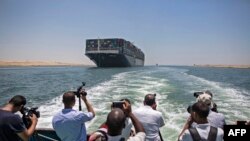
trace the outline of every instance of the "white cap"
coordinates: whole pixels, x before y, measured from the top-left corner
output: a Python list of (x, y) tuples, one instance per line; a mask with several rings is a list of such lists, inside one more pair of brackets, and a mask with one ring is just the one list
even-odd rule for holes
[(203, 102), (210, 106), (210, 108), (213, 108), (213, 104), (212, 97), (211, 95), (204, 92), (204, 93), (199, 95), (196, 100), (198, 102)]

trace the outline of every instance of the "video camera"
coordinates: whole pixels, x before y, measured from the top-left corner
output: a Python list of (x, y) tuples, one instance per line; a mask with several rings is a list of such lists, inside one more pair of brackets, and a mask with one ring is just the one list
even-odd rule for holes
[(236, 125), (246, 125), (247, 123), (247, 121), (236, 121)]
[(205, 92), (194, 92), (194, 97), (196, 97), (196, 98), (200, 95), (204, 93)]
[(31, 126), (32, 122), (29, 117), (33, 115), (34, 113), (38, 119), (40, 117), (40, 113), (37, 109), (39, 108), (37, 107), (33, 107), (31, 108), (27, 107), (23, 107), (20, 112), (21, 112), (23, 116), (22, 117), (24, 123), (27, 129), (28, 128)]
[(205, 93), (206, 94), (211, 95), (209, 96), (213, 97), (213, 94), (208, 90), (204, 91), (206, 92), (194, 92), (194, 97), (196, 97), (196, 98), (200, 95)]
[[(82, 85), (78, 87), (77, 91), (73, 93), (79, 98), (81, 93), (80, 93), (83, 87), (83, 85), (84, 87), (86, 83), (84, 82), (82, 82)], [(85, 92), (83, 93), (81, 94), (85, 96), (88, 94)]]
[(187, 109), (187, 112), (190, 113), (191, 113), (192, 105), (189, 105)]

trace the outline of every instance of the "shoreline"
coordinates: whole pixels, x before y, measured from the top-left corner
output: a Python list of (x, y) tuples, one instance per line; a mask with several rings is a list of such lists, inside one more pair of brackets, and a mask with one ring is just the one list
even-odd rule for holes
[(244, 69), (242, 68), (246, 69), (249, 69), (250, 67), (250, 65), (213, 65), (209, 64), (203, 65), (198, 65), (194, 64), (193, 67), (205, 67), (220, 68), (239, 68)]
[(81, 64), (73, 63), (58, 62), (56, 61), (0, 61), (0, 67), (51, 67), (55, 66), (53, 67), (64, 66), (92, 66), (90, 65)]

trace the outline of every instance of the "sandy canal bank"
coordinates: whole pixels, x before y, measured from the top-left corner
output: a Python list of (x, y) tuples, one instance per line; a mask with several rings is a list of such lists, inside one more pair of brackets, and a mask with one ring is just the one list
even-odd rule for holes
[(250, 68), (250, 65), (222, 65), (224, 64), (216, 65), (207, 64), (205, 65), (194, 65), (192, 66), (199, 67), (211, 67), (224, 68)]
[(78, 63), (67, 63), (63, 62), (51, 61), (0, 61), (0, 67), (10, 67), (19, 66), (23, 67), (28, 66), (86, 66), (86, 65)]

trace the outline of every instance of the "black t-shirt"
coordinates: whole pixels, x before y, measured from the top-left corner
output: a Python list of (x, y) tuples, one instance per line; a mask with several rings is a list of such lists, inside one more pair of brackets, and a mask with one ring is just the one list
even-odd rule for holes
[(12, 113), (8, 111), (3, 111), (5, 110), (0, 109), (0, 141), (19, 141), (20, 139), (17, 134), (18, 133), (23, 132), (26, 128), (20, 116)]

